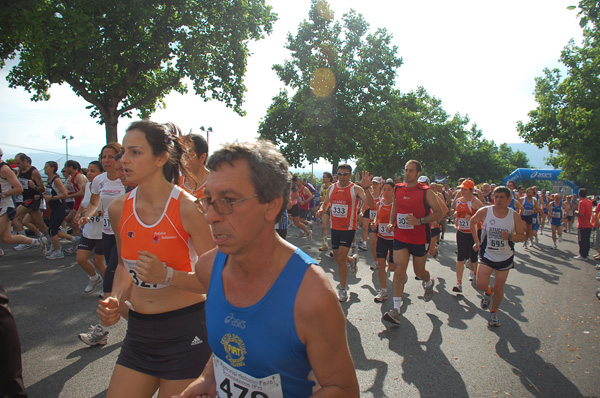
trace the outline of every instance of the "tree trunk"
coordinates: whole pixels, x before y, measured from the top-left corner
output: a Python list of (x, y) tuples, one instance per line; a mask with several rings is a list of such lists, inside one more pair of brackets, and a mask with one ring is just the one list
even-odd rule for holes
[(332, 163), (332, 174), (336, 174), (337, 172), (338, 167), (339, 163), (339, 159), (335, 159)]
[(104, 121), (106, 133), (106, 143), (114, 142), (118, 142), (117, 128), (118, 122), (118, 118), (116, 110), (109, 110), (108, 115), (104, 117)]

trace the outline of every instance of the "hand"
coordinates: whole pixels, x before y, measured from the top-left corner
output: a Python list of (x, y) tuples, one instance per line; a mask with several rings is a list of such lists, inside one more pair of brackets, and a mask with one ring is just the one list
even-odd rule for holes
[(509, 240), (509, 238), (510, 238), (512, 234), (506, 231), (501, 231), (503, 241), (504, 240)]
[(52, 196), (45, 193), (43, 195), (42, 193), (43, 198), (48, 201), (50, 201), (52, 198)]
[(406, 218), (408, 224), (415, 226), (421, 225), (420, 220), (420, 219), (411, 214), (408, 214)]
[(198, 379), (194, 380), (181, 394), (171, 397), (174, 398), (217, 398), (216, 383), (214, 380), (210, 380), (206, 379), (201, 375)]
[(108, 326), (116, 324), (119, 320), (121, 316), (119, 312), (119, 300), (114, 297), (109, 297), (105, 299), (100, 300), (96, 311), (100, 319), (102, 324)]
[(475, 243), (473, 246), (473, 250), (476, 252), (478, 252), (480, 247), (480, 243)]
[(386, 230), (388, 233), (393, 231), (394, 227), (394, 225), (393, 224), (389, 224), (386, 226)]
[(90, 217), (86, 216), (81, 216), (78, 221), (78, 225), (80, 228), (82, 227), (90, 221)]
[(157, 256), (148, 251), (138, 251), (139, 255), (138, 259), (136, 263), (135, 271), (141, 280), (150, 284), (160, 284), (165, 281), (167, 274), (166, 268)]
[[(364, 189), (368, 189), (371, 185), (372, 175), (367, 171), (363, 171), (362, 174), (362, 178), (358, 184)], [(360, 176), (359, 172), (358, 174), (357, 172), (357, 181)]]
[(28, 180), (28, 186), (29, 188), (34, 189), (35, 187), (35, 182), (34, 184), (33, 180), (29, 179), (31, 180)]

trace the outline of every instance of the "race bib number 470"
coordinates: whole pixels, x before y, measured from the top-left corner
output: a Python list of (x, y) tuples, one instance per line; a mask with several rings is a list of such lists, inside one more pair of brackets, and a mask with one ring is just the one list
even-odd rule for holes
[(213, 356), (213, 362), (218, 395), (219, 398), (283, 398), (283, 394), (280, 375), (276, 374), (262, 378), (255, 378), (230, 366), (216, 356)]

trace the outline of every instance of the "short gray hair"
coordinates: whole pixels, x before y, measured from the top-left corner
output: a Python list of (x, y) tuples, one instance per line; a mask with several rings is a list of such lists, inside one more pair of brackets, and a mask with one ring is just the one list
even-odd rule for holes
[(218, 169), (221, 164), (227, 163), (233, 166), (234, 161), (243, 159), (247, 161), (250, 167), (250, 171), (253, 185), (257, 194), (260, 203), (270, 202), (280, 196), (283, 198), (282, 207), (277, 217), (277, 221), (279, 220), (287, 206), (289, 200), (291, 179), (290, 174), (288, 171), (289, 165), (286, 159), (272, 142), (264, 140), (259, 140), (254, 143), (237, 143), (227, 144), (221, 149), (213, 153), (207, 161), (207, 168), (212, 171)]

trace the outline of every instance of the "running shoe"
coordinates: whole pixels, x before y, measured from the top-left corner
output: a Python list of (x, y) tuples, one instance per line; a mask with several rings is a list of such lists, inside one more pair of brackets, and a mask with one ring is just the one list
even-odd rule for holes
[(374, 262), (370, 264), (370, 268), (373, 272), (374, 271), (378, 269), (378, 263), (376, 262)]
[(325, 243), (319, 248), (319, 251), (325, 251), (329, 250), (329, 246)]
[(528, 246), (528, 241), (525, 241), (523, 245), (523, 248), (527, 248)]
[(329, 255), (329, 257), (333, 258), (334, 256), (333, 252), (331, 252), (327, 255)]
[(472, 282), (475, 280), (476, 276), (476, 274), (475, 273), (471, 271), (469, 275), (469, 281)]
[(355, 242), (353, 242), (351, 246), (351, 250), (353, 255), (357, 253), (357, 246)]
[(33, 240), (33, 246), (40, 249), (41, 252), (41, 256), (44, 257), (49, 253), (48, 248), (50, 246), (48, 241), (46, 237), (44, 236)]
[(578, 255), (574, 257), (574, 259), (583, 260), (588, 260), (588, 258), (587, 257), (583, 257), (580, 255)]
[(552, 249), (557, 249), (557, 245), (555, 242), (552, 247)]
[(358, 246), (359, 250), (364, 251), (368, 251), (367, 246), (365, 242), (360, 242)]
[(92, 293), (98, 286), (102, 284), (103, 280), (101, 276), (99, 275), (94, 276), (96, 277), (90, 277), (87, 285), (84, 290), (85, 293)]
[(491, 295), (484, 293), (482, 298), (481, 301), (480, 305), (482, 309), (487, 310), (489, 307), (491, 300)]
[(100, 324), (94, 326), (90, 326), (90, 331), (86, 333), (82, 333), (78, 336), (81, 341), (91, 346), (98, 345), (106, 345), (108, 338), (108, 331), (104, 332)]
[(600, 271), (596, 277), (596, 279), (600, 281)]
[(427, 287), (427, 282), (423, 282), (423, 286), (425, 290), (424, 293), (424, 301), (428, 302), (429, 301), (432, 299), (434, 291), (433, 291), (435, 283), (435, 279), (432, 277), (430, 280), (431, 283), (429, 287)]
[(27, 250), (33, 248), (33, 244), (20, 244), (13, 247), (13, 250), (18, 251), (22, 251)]
[(562, 235), (559, 235), (558, 240), (559, 243), (562, 243), (563, 239), (562, 241)]
[(52, 260), (55, 259), (59, 259), (64, 258), (64, 252), (61, 250), (53, 250), (53, 251), (47, 254), (45, 258), (48, 259)]
[(400, 324), (401, 322), (401, 316), (399, 312), (396, 308), (392, 308), (383, 315), (382, 319), (388, 322), (395, 324)]
[(5, 254), (3, 250), (4, 249), (0, 249), (0, 256), (4, 256)]
[(312, 236), (313, 234), (312, 230), (309, 230), (308, 234), (307, 235), (307, 240), (310, 241), (312, 240)]
[(352, 261), (349, 265), (349, 269), (350, 273), (352, 276), (356, 276), (357, 274), (358, 269), (357, 265), (359, 260), (359, 256), (358, 254), (354, 254), (352, 257)]
[(457, 292), (462, 293), (462, 283), (459, 282), (458, 281), (452, 289), (453, 292)]
[(491, 312), (490, 317), (490, 319), (487, 325), (497, 327), (501, 326), (501, 322), (499, 320), (497, 312)]
[(595, 267), (596, 270), (600, 271), (600, 264), (596, 264)]
[(388, 294), (386, 289), (380, 289), (379, 288), (378, 293), (375, 297), (374, 300), (376, 303), (380, 303), (388, 299)]
[(342, 288), (339, 284), (338, 287), (338, 300), (341, 302), (346, 302), (348, 299), (348, 289), (346, 288)]

